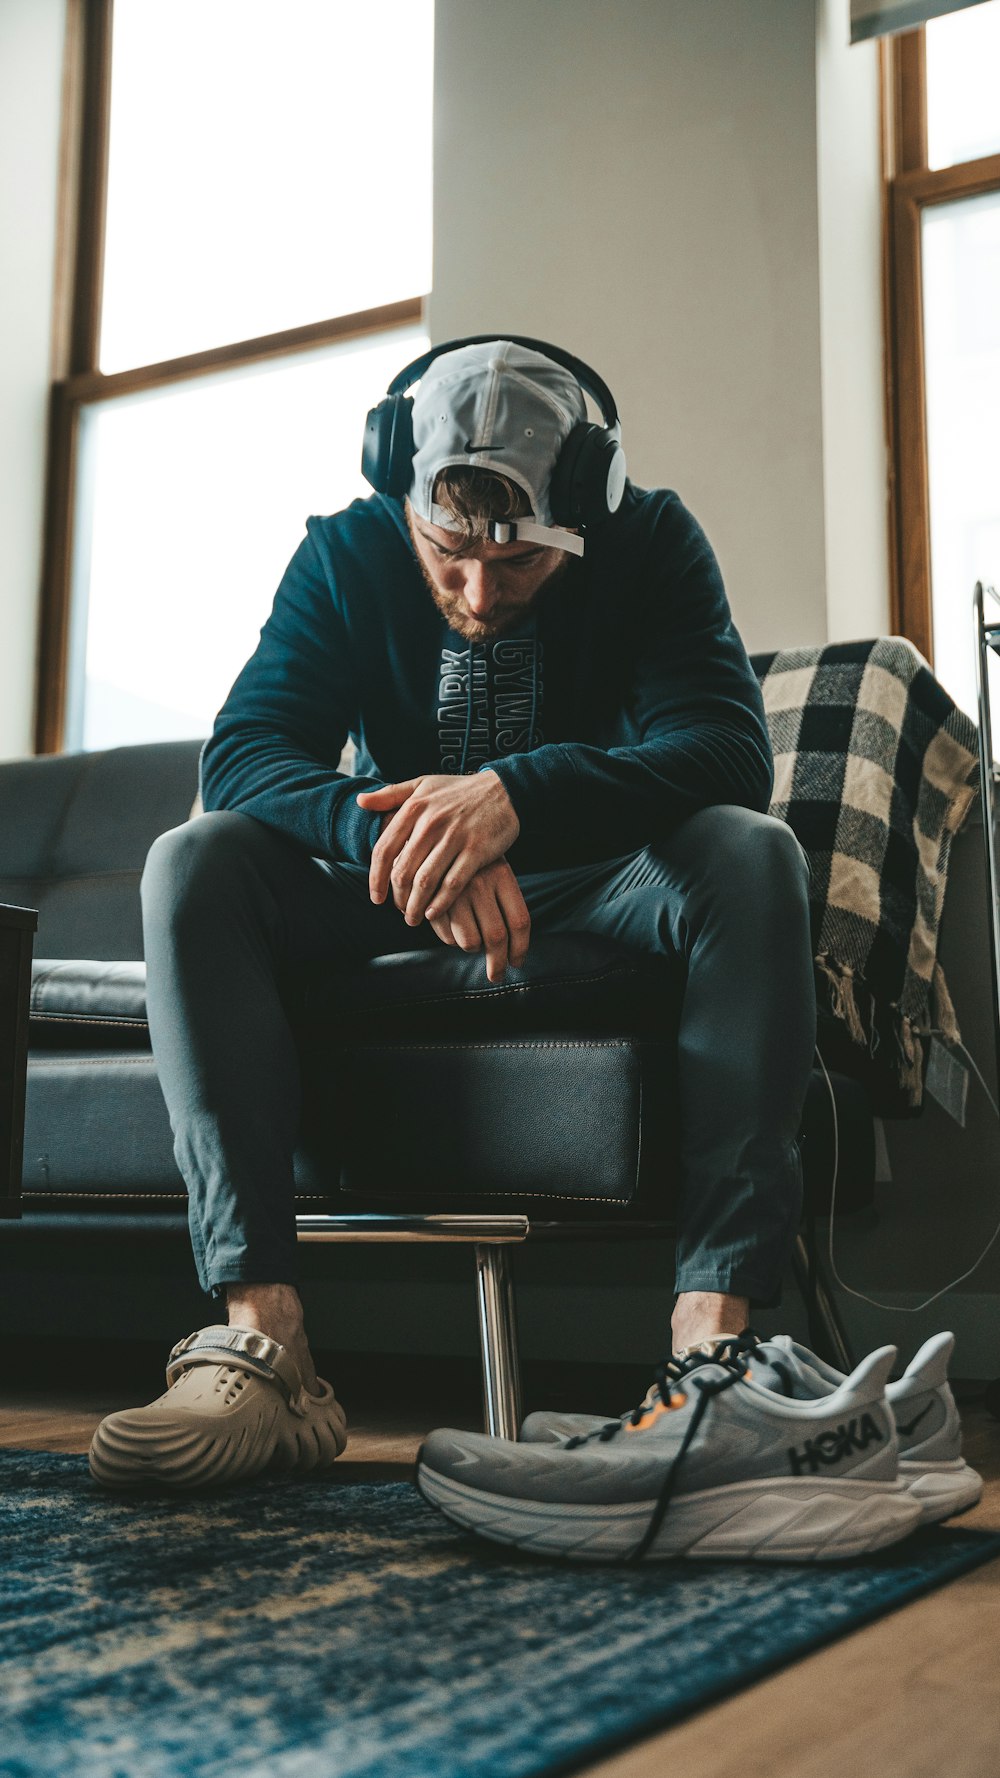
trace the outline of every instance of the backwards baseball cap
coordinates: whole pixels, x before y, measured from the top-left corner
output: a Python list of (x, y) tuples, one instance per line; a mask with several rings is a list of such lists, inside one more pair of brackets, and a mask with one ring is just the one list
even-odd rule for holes
[(413, 400), (413, 475), (408, 497), (415, 512), (430, 523), (454, 530), (453, 516), (433, 502), (434, 486), (441, 471), (457, 465), (498, 473), (522, 489), (531, 508), (531, 520), (517, 519), (491, 527), (497, 541), (530, 541), (583, 555), (584, 544), (581, 536), (553, 524), (548, 492), (553, 470), (572, 427), (587, 417), (583, 390), (570, 371), (541, 353), (511, 341), (499, 340), (465, 346), (438, 356), (424, 372)]

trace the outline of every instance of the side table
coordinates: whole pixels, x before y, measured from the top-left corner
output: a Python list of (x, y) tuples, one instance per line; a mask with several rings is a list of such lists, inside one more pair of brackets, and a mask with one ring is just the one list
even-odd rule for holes
[(29, 1008), (33, 938), (39, 918), (35, 910), (0, 904), (0, 1218), (20, 1218), (22, 1213), (21, 1194)]

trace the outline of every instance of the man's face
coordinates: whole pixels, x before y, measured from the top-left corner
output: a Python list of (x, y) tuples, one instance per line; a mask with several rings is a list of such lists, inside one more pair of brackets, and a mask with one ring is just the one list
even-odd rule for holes
[(432, 524), (415, 514), (407, 501), (407, 519), (418, 560), (433, 599), (452, 630), (471, 642), (480, 642), (502, 634), (527, 615), (543, 586), (562, 573), (569, 559), (564, 551), (522, 542), (499, 544), (487, 539), (462, 548), (456, 533)]

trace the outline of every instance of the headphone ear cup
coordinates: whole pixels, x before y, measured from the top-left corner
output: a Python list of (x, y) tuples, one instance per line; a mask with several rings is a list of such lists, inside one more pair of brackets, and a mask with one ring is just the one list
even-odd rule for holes
[(624, 453), (614, 430), (581, 420), (572, 428), (565, 441), (554, 469), (550, 485), (550, 503), (554, 522), (569, 526), (598, 525), (609, 517), (620, 505), (625, 486), (626, 470)]
[(578, 469), (582, 449), (590, 432), (595, 430), (589, 422), (577, 422), (564, 441), (552, 473), (549, 491), (549, 502), (554, 523), (566, 526), (577, 526), (583, 521), (579, 500), (580, 487)]
[(408, 493), (412, 472), (413, 446), (412, 419), (413, 398), (397, 394), (384, 399), (368, 413), (364, 435), (361, 466), (364, 477), (376, 491), (391, 496), (399, 497)]

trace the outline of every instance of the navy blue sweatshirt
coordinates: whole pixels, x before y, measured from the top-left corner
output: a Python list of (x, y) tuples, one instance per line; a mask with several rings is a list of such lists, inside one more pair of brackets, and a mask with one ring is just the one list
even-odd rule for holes
[[(368, 865), (383, 818), (356, 806), (358, 792), (423, 774), (490, 768), (503, 779), (521, 827), (507, 860), (522, 873), (624, 856), (663, 835), (699, 808), (725, 802), (766, 811), (771, 789), (771, 757), (760, 691), (733, 623), (714, 553), (699, 525), (674, 493), (628, 488), (619, 513), (586, 537), (586, 552), (543, 588), (516, 632), (473, 647), (450, 629), (432, 601), (408, 534), (402, 502), (375, 494), (330, 517), (314, 517), (284, 576), (257, 649), (235, 682), (202, 754), (201, 774), (204, 808), (240, 810), (299, 843), (313, 856)], [(356, 744), (355, 776), (342, 775), (337, 766), (348, 735)]]

